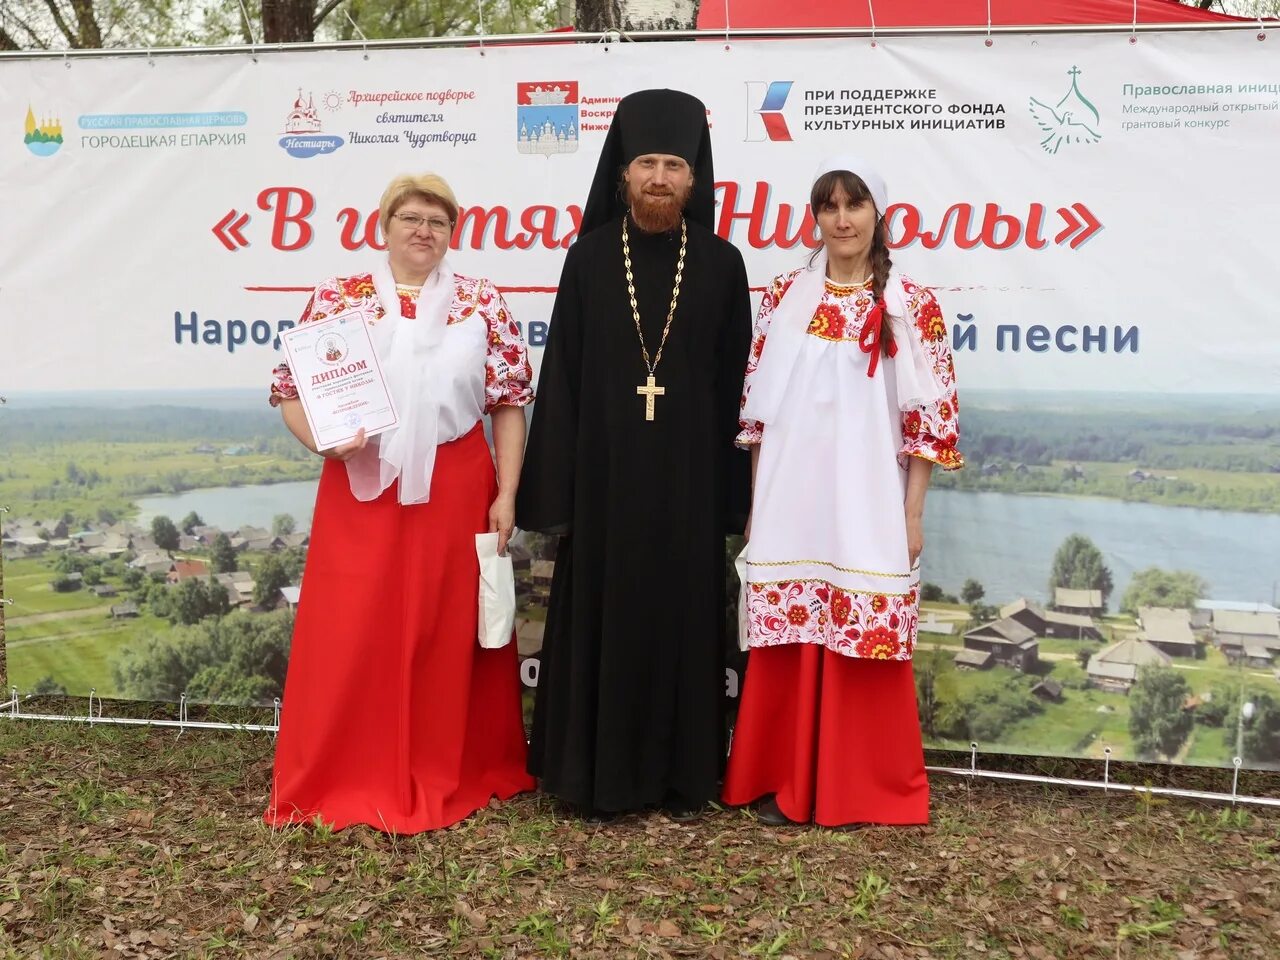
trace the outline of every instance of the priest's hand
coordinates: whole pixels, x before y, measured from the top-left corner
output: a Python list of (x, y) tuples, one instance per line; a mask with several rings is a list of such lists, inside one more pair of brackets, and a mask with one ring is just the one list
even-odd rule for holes
[(497, 552), (501, 555), (505, 555), (508, 542), (514, 526), (515, 510), (515, 501), (513, 495), (500, 493), (492, 504), (489, 513), (489, 532), (497, 532), (499, 536)]
[(909, 556), (909, 567), (914, 568), (923, 549), (924, 539), (922, 518), (908, 516), (906, 523), (907, 544)]
[(360, 428), (353, 440), (322, 452), (322, 456), (331, 459), (346, 461), (350, 459), (366, 446), (368, 441), (364, 428)]

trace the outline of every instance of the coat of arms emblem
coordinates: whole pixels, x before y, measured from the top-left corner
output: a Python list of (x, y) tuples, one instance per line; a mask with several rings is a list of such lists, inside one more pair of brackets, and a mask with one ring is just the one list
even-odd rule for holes
[(520, 153), (551, 155), (576, 152), (579, 140), (579, 98), (577, 81), (517, 82), (517, 148)]

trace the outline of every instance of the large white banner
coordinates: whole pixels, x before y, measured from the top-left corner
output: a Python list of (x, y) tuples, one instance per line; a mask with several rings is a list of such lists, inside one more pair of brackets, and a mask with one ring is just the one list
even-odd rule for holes
[[(125, 566), (137, 561), (175, 595), (202, 562), (231, 575), (210, 553), (214, 527), (234, 540), (242, 578), (279, 550), (298, 550), (310, 516), (305, 484), (287, 509), (272, 495), (314, 475), (314, 466), (287, 449), (264, 407), (271, 368), (282, 359), (278, 339), (323, 277), (364, 271), (381, 255), (376, 201), (398, 172), (436, 170), (452, 183), (464, 209), (454, 239), (456, 270), (493, 278), (523, 325), (537, 365), (561, 268), (616, 100), (646, 86), (685, 88), (706, 102), (715, 147), (719, 232), (743, 250), (753, 287), (804, 261), (815, 241), (805, 202), (812, 169), (827, 154), (853, 151), (874, 161), (889, 182), (895, 263), (939, 294), (956, 351), (966, 472), (937, 479), (930, 503), (920, 658), (922, 717), (931, 742), (1094, 755), (1103, 751), (1211, 763), (1280, 761), (1280, 628), (1274, 611), (1280, 519), (1280, 353), (1270, 289), (1280, 271), (1280, 203), (1273, 188), (1280, 157), (1280, 49), (1250, 33), (1058, 35), (855, 40), (603, 44), (416, 51), (361, 51), (0, 63), (0, 172), (6, 223), (0, 242), (0, 455), (0, 502), (13, 507), (5, 527), (10, 679), (20, 686), (153, 697), (193, 683), (212, 699), (269, 695), (274, 667), (258, 666), (245, 686), (212, 674), (155, 680), (138, 649), (158, 650), (170, 622), (208, 633), (212, 618), (181, 612)], [(150, 526), (157, 513), (178, 521), (191, 510), (203, 521), (167, 550)], [(236, 623), (289, 600), (241, 593)], [(535, 544), (528, 576), (536, 602), (547, 568)], [(531, 603), (528, 650), (535, 650), (540, 607)], [(279, 513), (293, 515), (292, 534), (267, 529)]]

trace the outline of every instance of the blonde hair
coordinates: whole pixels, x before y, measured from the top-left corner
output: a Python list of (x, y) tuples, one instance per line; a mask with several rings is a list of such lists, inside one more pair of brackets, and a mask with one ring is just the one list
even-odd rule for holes
[(381, 198), (379, 206), (380, 223), (384, 234), (388, 231), (390, 219), (405, 202), (414, 199), (419, 199), (438, 204), (446, 209), (451, 221), (457, 222), (459, 211), (458, 204), (450, 185), (441, 177), (433, 172), (417, 175), (404, 174), (396, 177), (389, 183)]

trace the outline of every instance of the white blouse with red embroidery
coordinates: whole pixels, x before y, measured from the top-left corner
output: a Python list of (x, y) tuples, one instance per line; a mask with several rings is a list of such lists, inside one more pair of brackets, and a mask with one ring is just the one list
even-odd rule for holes
[[(488, 279), (455, 275), (456, 293), (447, 319), (451, 333), (468, 333), (465, 363), (458, 364), (457, 376), (462, 389), (451, 392), (451, 402), (441, 405), (441, 443), (464, 435), (483, 416), (499, 406), (525, 406), (533, 401), (532, 376), (525, 341), (500, 293)], [(341, 310), (365, 306), (371, 325), (386, 316), (370, 273), (349, 277), (328, 279), (317, 286), (298, 323), (322, 319)], [(274, 407), (284, 400), (298, 397), (290, 368), (283, 362), (273, 370), (269, 401)], [(398, 290), (401, 314), (405, 319), (415, 319), (416, 291)]]
[[(760, 444), (747, 562), (746, 623), (749, 646), (814, 643), (855, 658), (911, 660), (918, 622), (919, 566), (908, 563), (904, 501), (908, 457), (922, 457), (950, 470), (960, 468), (955, 373), (941, 309), (930, 291), (901, 276), (901, 291), (909, 316), (894, 329), (917, 338), (894, 357), (869, 355), (858, 342), (875, 304), (867, 287), (826, 284), (775, 417), (765, 430), (757, 421), (743, 419), (738, 444)], [(927, 406), (899, 409), (893, 365), (922, 350), (942, 397)], [(758, 317), (743, 392), (744, 407), (764, 348), (772, 314), (801, 270), (777, 277), (766, 292)]]

